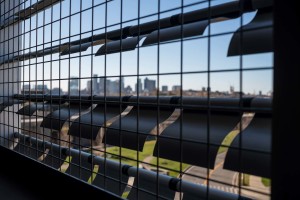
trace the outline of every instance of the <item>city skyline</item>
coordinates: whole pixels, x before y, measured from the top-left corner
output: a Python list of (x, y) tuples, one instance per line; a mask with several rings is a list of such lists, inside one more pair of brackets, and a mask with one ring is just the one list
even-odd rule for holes
[(140, 77), (138, 80), (138, 84), (135, 84), (134, 90), (130, 85), (126, 85), (123, 78), (121, 78), (121, 84), (119, 80), (111, 80), (99, 77), (95, 73), (92, 79), (88, 81), (84, 89), (79, 89), (79, 83), (80, 79), (77, 77), (71, 77), (69, 80), (69, 85), (67, 90), (57, 87), (52, 87), (52, 89), (45, 85), (40, 84), (36, 85), (35, 84), (31, 85), (26, 84), (22, 85), (22, 92), (29, 93), (29, 92), (47, 94), (51, 92), (53, 94), (65, 94), (76, 95), (80, 93), (88, 95), (116, 95), (120, 94), (129, 95), (136, 95), (137, 93), (148, 96), (155, 95), (159, 92), (160, 95), (181, 95), (188, 96), (206, 96), (209, 89), (213, 96), (235, 96), (239, 98), (240, 94), (247, 96), (247, 95), (254, 96), (272, 96), (272, 90), (264, 94), (261, 90), (250, 93), (245, 93), (245, 92), (236, 90), (234, 86), (230, 85), (228, 89), (223, 91), (218, 90), (214, 90), (214, 88), (203, 87), (199, 90), (187, 89), (183, 89), (181, 85), (172, 85), (170, 88), (166, 85), (162, 85), (160, 90), (157, 92), (156, 81), (148, 78), (149, 77), (145, 77), (143, 81)]
[[(100, 46), (96, 45), (81, 52), (62, 56), (54, 54), (23, 62), (22, 77), (21, 81), (30, 82), (46, 80), (44, 84), (54, 87), (58, 87), (67, 90), (67, 81), (72, 77), (80, 77), (80, 90), (86, 88), (87, 82), (92, 79), (93, 74), (115, 81), (119, 77), (124, 77), (126, 84), (135, 90), (135, 85), (140, 77), (149, 77), (156, 80), (161, 91), (164, 84), (170, 88), (174, 85), (181, 85), (184, 90), (199, 90), (203, 87), (209, 87), (219, 91), (227, 91), (231, 84), (237, 89), (246, 93), (254, 93), (260, 91), (267, 93), (273, 90), (272, 79), (273, 53), (266, 53), (238, 56), (227, 56), (227, 50), (233, 33), (243, 24), (249, 23), (255, 17), (255, 12), (244, 14), (240, 17), (217, 23), (213, 23), (207, 26), (203, 34), (190, 40), (162, 44), (158, 46), (139, 47), (132, 51), (125, 51), (121, 53), (108, 54), (104, 56), (93, 56)], [(107, 8), (108, 12), (122, 9), (123, 16), (118, 13), (105, 17), (104, 6), (99, 5), (94, 8), (94, 15), (98, 20), (94, 24), (90, 22), (72, 25), (69, 30), (69, 23), (91, 18), (91, 12), (85, 12), (81, 15), (76, 13), (69, 19), (65, 19), (46, 26), (42, 25), (51, 21), (51, 17), (55, 20), (80, 10), (79, 4), (72, 4), (71, 9), (68, 0), (61, 3), (53, 6), (53, 12), (40, 13), (33, 17), (30, 23), (26, 20), (23, 25), (26, 32), (33, 28), (37, 28), (36, 32), (24, 35), (24, 48), (26, 53), (32, 48), (39, 50), (61, 43), (69, 42), (69, 37), (73, 40), (95, 34), (103, 33), (103, 26), (117, 25), (123, 21), (128, 20), (124, 26), (136, 25), (137, 12), (132, 12), (132, 8), (137, 8), (134, 1), (127, 1), (122, 7), (119, 1), (111, 1)], [(141, 1), (140, 8), (140, 15), (145, 16), (157, 13), (160, 6), (160, 12), (181, 6), (182, 1), (176, 0), (171, 4), (166, 1), (161, 1), (159, 7), (157, 2)], [(208, 6), (206, 1), (196, 6), (188, 6), (184, 8), (183, 12), (187, 12)], [(180, 8), (164, 13), (161, 18), (182, 12)], [(209, 2), (213, 5), (222, 4), (233, 0), (222, 0)], [(82, 1), (82, 8), (90, 8), (91, 1)], [(157, 19), (157, 15), (143, 19), (143, 23)], [(186, 5), (197, 1), (191, 0), (182, 3)], [(252, 73), (250, 69), (256, 68), (261, 70)], [(207, 38), (209, 34), (215, 36)]]

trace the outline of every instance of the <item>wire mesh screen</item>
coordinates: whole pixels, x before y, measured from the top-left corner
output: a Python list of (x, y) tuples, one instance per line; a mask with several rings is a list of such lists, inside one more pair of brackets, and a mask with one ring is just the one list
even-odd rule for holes
[(127, 199), (270, 199), (271, 172), (271, 132), (273, 81), (272, 0), (134, 0), (17, 0), (11, 1), (5, 0), (0, 2), (1, 14), (0, 51), (1, 145), (69, 175)]

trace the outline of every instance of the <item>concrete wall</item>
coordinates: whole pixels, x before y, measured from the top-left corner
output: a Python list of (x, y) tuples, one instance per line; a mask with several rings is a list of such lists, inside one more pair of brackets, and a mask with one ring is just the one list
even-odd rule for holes
[[(20, 85), (21, 69), (17, 66), (19, 66), (19, 62), (13, 62), (15, 63), (0, 64), (0, 102), (2, 102), (9, 97), (16, 93), (20, 93)], [(22, 32), (22, 28), (21, 23), (16, 23), (0, 30), (0, 58), (5, 59), (3, 56), (7, 57), (9, 55), (11, 56), (16, 55), (19, 50), (21, 50), (22, 45), (22, 41), (21, 36), (19, 36)], [(0, 113), (0, 145), (9, 146), (8, 138), (11, 138), (13, 132), (17, 132), (21, 126), (20, 119), (14, 112), (18, 110), (20, 105), (16, 105), (5, 108), (5, 110)], [(3, 20), (14, 13), (18, 11), (21, 7), (16, 7), (24, 0), (5, 0), (1, 1), (0, 8), (0, 20)]]

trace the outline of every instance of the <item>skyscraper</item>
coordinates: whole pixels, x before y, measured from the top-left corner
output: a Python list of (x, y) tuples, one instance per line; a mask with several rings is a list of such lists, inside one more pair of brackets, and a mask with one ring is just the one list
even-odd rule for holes
[(172, 87), (172, 91), (175, 92), (180, 92), (181, 90), (181, 86), (179, 85), (173, 85)]
[(124, 77), (122, 77), (120, 78), (121, 82), (121, 92), (124, 92), (125, 88)]
[(135, 85), (135, 89), (136, 93), (141, 93), (142, 91), (142, 83), (140, 77), (137, 81), (137, 83)]
[(70, 89), (69, 93), (72, 94), (78, 94), (79, 92), (79, 81), (78, 77), (71, 77), (69, 81), (69, 91)]
[(168, 86), (167, 85), (163, 85), (162, 88), (162, 92), (168, 92)]
[(92, 94), (93, 94), (96, 95), (94, 94), (99, 94), (100, 90), (99, 92), (98, 76), (97, 74), (94, 74), (92, 80)]
[(88, 93), (88, 94), (92, 94), (91, 87), (91, 80), (88, 80), (87, 83), (86, 89)]
[(151, 80), (146, 77), (144, 80), (144, 90), (150, 92), (154, 91), (156, 88), (156, 82), (155, 80)]
[(37, 85), (35, 85), (35, 93), (40, 94), (46, 94), (50, 91), (49, 90), (47, 85), (39, 84)]
[(230, 86), (230, 94), (233, 94), (235, 91), (234, 86)]
[(24, 84), (22, 88), (22, 93), (26, 94), (30, 94), (29, 93), (31, 89), (31, 85), (29, 84)]
[(119, 92), (120, 85), (119, 87), (119, 80), (114, 80), (114, 81), (107, 79), (106, 82), (106, 94), (111, 95), (115, 95), (119, 94), (120, 90)]
[(99, 88), (99, 92), (100, 94), (104, 94), (105, 84), (105, 78), (99, 78), (99, 82), (98, 86)]

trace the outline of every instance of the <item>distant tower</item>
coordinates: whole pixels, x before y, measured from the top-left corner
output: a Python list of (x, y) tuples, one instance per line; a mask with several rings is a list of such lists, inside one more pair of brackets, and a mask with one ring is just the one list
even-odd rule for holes
[(156, 81), (155, 80), (151, 80), (146, 77), (144, 80), (144, 90), (148, 90), (146, 91), (151, 92), (155, 90), (156, 88), (155, 84), (156, 86)]
[(124, 92), (125, 88), (125, 84), (124, 77), (121, 77), (121, 92)]
[(105, 84), (105, 78), (98, 78), (100, 79), (99, 82), (99, 86), (98, 84), (99, 90), (99, 91), (102, 95), (104, 93), (105, 87), (104, 88)]
[(235, 92), (234, 87), (235, 86), (230, 86), (230, 94), (233, 94)]
[(162, 88), (162, 92), (168, 92), (168, 86), (167, 85), (163, 85)]
[(142, 83), (140, 77), (135, 85), (135, 90), (137, 94), (138, 92), (141, 93), (142, 91)]
[(97, 74), (96, 74), (94, 74), (92, 80), (92, 90), (93, 90), (92, 94), (98, 94), (99, 92), (98, 76)]
[(104, 89), (105, 94), (109, 94), (112, 93), (112, 81), (108, 79), (106, 79), (106, 86), (105, 91)]
[(131, 86), (128, 85), (124, 90), (125, 94), (132, 94), (132, 90)]
[(110, 93), (116, 95), (114, 94), (119, 94), (120, 90), (119, 92), (120, 86), (119, 80), (114, 80), (116, 81), (111, 81)]
[(79, 92), (79, 81), (78, 77), (71, 77), (69, 81), (69, 88), (70, 86), (69, 90), (70, 89), (69, 93), (72, 94), (78, 94)]
[(34, 92), (37, 94), (46, 94), (50, 91), (49, 90), (47, 85), (39, 84), (37, 85), (35, 85), (34, 88)]
[(91, 92), (91, 80), (88, 80), (87, 83), (86, 89), (89, 94), (91, 94), (92, 90)]
[(172, 87), (172, 91), (175, 92), (180, 92), (181, 90), (181, 86), (179, 85), (173, 85)]
[(24, 86), (23, 84), (22, 93), (25, 94), (29, 94), (31, 89), (31, 85), (29, 84), (25, 84)]

